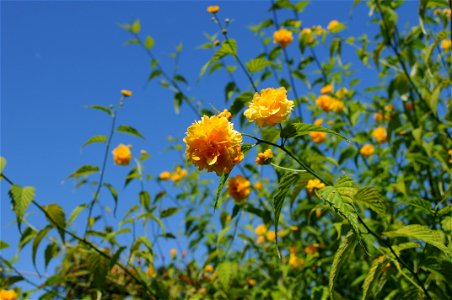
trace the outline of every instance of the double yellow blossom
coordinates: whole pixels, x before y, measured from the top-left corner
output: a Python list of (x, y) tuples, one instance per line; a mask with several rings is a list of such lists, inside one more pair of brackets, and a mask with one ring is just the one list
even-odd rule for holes
[(118, 165), (129, 165), (130, 161), (132, 158), (131, 149), (130, 151), (131, 145), (127, 145), (121, 144), (115, 148), (112, 153), (113, 155), (114, 162)]
[(318, 179), (310, 179), (312, 180), (308, 180), (306, 187), (309, 193), (312, 194), (315, 188), (316, 189), (321, 189), (325, 187), (325, 184), (323, 183)]
[[(324, 132), (311, 132), (309, 133), (311, 140), (315, 143), (322, 143), (326, 138), (326, 133)], [(321, 126), (323, 122), (323, 119), (317, 119), (314, 123), (314, 125), (319, 126)]]
[(444, 39), (446, 40), (442, 40), (440, 47), (446, 52), (450, 51), (452, 48), (452, 40), (448, 39)]
[(344, 107), (343, 102), (332, 97), (328, 95), (322, 95), (317, 98), (316, 102), (316, 106), (320, 107), (323, 111), (328, 112), (332, 111), (337, 112), (338, 112), (342, 111)]
[(219, 177), (224, 173), (229, 173), (234, 166), (244, 159), (244, 155), (241, 151), (242, 136), (238, 131), (234, 130), (233, 125), (225, 116), (203, 116), (201, 120), (194, 123), (188, 128), (186, 136), (183, 140), (186, 145), (186, 149), (185, 153), (189, 160), (197, 166), (199, 170), (205, 169), (209, 172), (214, 171)]
[(271, 149), (267, 149), (262, 153), (258, 153), (258, 155), (256, 158), (256, 164), (260, 165), (269, 164), (271, 161), (273, 157), (273, 153)]
[(294, 102), (287, 99), (287, 90), (283, 87), (278, 88), (269, 88), (261, 90), (261, 93), (255, 93), (253, 99), (249, 105), (249, 107), (244, 113), (245, 117), (251, 122), (255, 121), (257, 126), (261, 127), (266, 126), (273, 126), (286, 120), (289, 116), (294, 106)]
[(360, 150), (360, 154), (365, 157), (369, 157), (374, 154), (374, 147), (370, 144), (365, 144)]
[(247, 179), (240, 175), (238, 175), (228, 180), (228, 190), (231, 197), (237, 202), (241, 202), (245, 199), (247, 198), (251, 191), (251, 184)]
[(377, 142), (382, 144), (383, 143), (387, 142), (387, 133), (385, 128), (383, 127), (378, 127), (372, 131), (372, 136)]
[(288, 46), (293, 40), (293, 36), (292, 32), (286, 29), (283, 28), (279, 30), (274, 32), (273, 39), (274, 37), (274, 43), (280, 44), (279, 45), (284, 48)]
[(322, 95), (329, 94), (333, 92), (333, 86), (330, 84), (327, 85), (323, 87), (322, 87), (320, 91)]
[(187, 171), (179, 166), (178, 165), (175, 170), (171, 175), (171, 179), (173, 182), (177, 182), (179, 181), (187, 175)]
[(0, 292), (0, 300), (17, 300), (17, 293), (13, 290), (8, 290), (2, 289)]

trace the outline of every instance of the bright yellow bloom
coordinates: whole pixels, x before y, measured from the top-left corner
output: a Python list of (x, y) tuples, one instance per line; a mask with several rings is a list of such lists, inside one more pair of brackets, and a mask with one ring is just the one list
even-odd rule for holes
[(149, 265), (151, 266), (148, 266), (146, 273), (148, 277), (153, 278), (155, 278), (157, 275), (153, 266)]
[(304, 264), (304, 260), (299, 258), (293, 253), (291, 253), (289, 259), (289, 265), (295, 268), (299, 268), (300, 267)]
[(332, 93), (333, 91), (333, 86), (329, 84), (321, 88), (321, 91), (320, 91), (322, 95)]
[(319, 244), (310, 244), (312, 245), (308, 245), (304, 250), (306, 254), (312, 255), (318, 252), (318, 250), (320, 246)]
[(268, 231), (266, 235), (267, 240), (272, 241), (274, 241), (276, 237), (276, 235), (274, 231)]
[(267, 149), (262, 153), (258, 153), (258, 155), (256, 158), (256, 164), (261, 165), (268, 164), (271, 162), (273, 155), (273, 153), (271, 149)]
[(446, 40), (442, 40), (440, 47), (442, 47), (440, 48), (447, 52), (448, 50), (449, 52), (452, 48), (452, 40), (448, 39), (450, 40), (444, 39)]
[(132, 157), (131, 150), (130, 152), (131, 145), (127, 145), (121, 144), (115, 148), (112, 153), (113, 153), (113, 157), (114, 161), (117, 165), (127, 165), (129, 164)]
[(129, 97), (132, 96), (132, 91), (128, 90), (121, 90), (121, 94), (125, 97)]
[(215, 14), (215, 13), (219, 12), (220, 8), (220, 7), (215, 5), (213, 6), (208, 6), (207, 11), (209, 13)]
[(265, 234), (267, 231), (267, 229), (265, 225), (263, 224), (259, 225), (258, 225), (255, 230), (255, 233), (259, 236), (265, 235)]
[(256, 280), (254, 279), (248, 278), (247, 280), (247, 284), (250, 286), (255, 286), (256, 284)]
[(171, 248), (173, 249), (170, 249), (170, 255), (172, 258), (176, 258), (178, 252), (175, 248)]
[(283, 48), (288, 46), (293, 40), (293, 37), (292, 32), (283, 28), (275, 32), (274, 33), (273, 37), (274, 39), (274, 43), (280, 44), (279, 45)]
[(228, 180), (228, 190), (230, 195), (236, 202), (240, 202), (247, 198), (251, 191), (251, 185), (249, 181), (241, 175), (238, 175)]
[(244, 113), (245, 117), (252, 122), (255, 121), (258, 127), (269, 126), (273, 126), (286, 120), (289, 116), (294, 106), (294, 102), (287, 99), (287, 90), (282, 86), (281, 88), (269, 88), (261, 90), (261, 94), (255, 93), (252, 101), (249, 105), (249, 107)]
[(374, 154), (374, 147), (370, 144), (365, 144), (360, 150), (360, 154), (365, 157), (368, 157)]
[(382, 127), (378, 127), (372, 131), (372, 137), (379, 143), (383, 143), (387, 142), (387, 134), (386, 129)]
[(214, 116), (209, 117), (203, 116), (201, 120), (191, 125), (187, 130), (186, 136), (183, 140), (187, 147), (185, 152), (189, 160), (193, 162), (200, 170), (206, 169), (210, 172), (214, 171), (219, 177), (224, 173), (229, 173), (235, 164), (243, 160), (244, 156), (241, 151), (242, 135), (233, 128), (233, 124), (229, 122), (226, 117)]
[(171, 175), (170, 172), (166, 171), (164, 171), (160, 173), (159, 178), (161, 180), (166, 180), (170, 179)]
[[(322, 143), (326, 138), (326, 133), (324, 132), (311, 132), (309, 133), (311, 140), (315, 143)], [(317, 119), (314, 123), (314, 125), (319, 126), (321, 126), (323, 122), (323, 120), (321, 119)]]
[(0, 293), (0, 300), (17, 300), (17, 293), (13, 290), (1, 290)]
[(325, 187), (325, 184), (323, 183), (318, 179), (311, 179), (310, 181), (309, 179), (306, 187), (309, 193), (311, 193), (315, 190), (313, 189), (321, 189)]
[(449, 150), (448, 151), (449, 156), (450, 155), (449, 163), (452, 163), (452, 149), (451, 149)]
[(204, 268), (204, 272), (207, 273), (211, 273), (215, 270), (214, 269), (212, 265), (206, 265)]
[(178, 166), (173, 173), (172, 175), (171, 173), (171, 179), (173, 182), (177, 182), (183, 178), (187, 175), (187, 171), (179, 166)]
[(340, 22), (336, 20), (332, 20), (332, 22), (331, 20), (327, 27), (328, 30), (334, 32), (338, 31), (341, 25), (341, 23)]
[(298, 231), (299, 227), (298, 229), (298, 226), (292, 225), (291, 227), (290, 225), (290, 230), (293, 231)]
[(308, 28), (306, 28), (301, 31), (300, 38), (303, 38), (306, 44), (312, 44), (315, 40), (315, 39), (313, 35), (312, 30)]
[(226, 109), (224, 109), (223, 112), (218, 113), (218, 117), (224, 117), (228, 119), (229, 120), (233, 119), (232, 118), (232, 114)]
[(256, 190), (261, 190), (263, 187), (263, 183), (259, 181), (254, 184), (256, 185), (254, 185)]
[(332, 97), (328, 95), (322, 95), (317, 98), (316, 102), (316, 106), (320, 107), (323, 111), (327, 112), (331, 111), (338, 112), (342, 111), (344, 107), (343, 102)]

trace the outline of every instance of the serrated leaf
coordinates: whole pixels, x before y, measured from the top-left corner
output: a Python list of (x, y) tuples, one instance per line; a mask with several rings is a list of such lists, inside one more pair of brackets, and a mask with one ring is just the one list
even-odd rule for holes
[(133, 135), (144, 139), (144, 136), (136, 129), (130, 126), (126, 125), (120, 125), (117, 129), (118, 132), (120, 132)]
[(9, 192), (9, 195), (12, 201), (13, 208), (16, 213), (17, 221), (20, 229), (22, 219), (24, 215), (26, 210), (30, 204), (34, 200), (35, 194), (35, 189), (29, 186), (23, 187), (16, 185), (12, 185)]
[(160, 218), (166, 218), (171, 216), (175, 214), (179, 211), (179, 208), (177, 207), (172, 207), (165, 209), (160, 212)]
[(445, 246), (443, 239), (442, 233), (437, 230), (433, 230), (424, 225), (412, 224), (411, 225), (407, 225), (400, 228), (394, 231), (382, 233), (390, 238), (403, 237), (411, 238), (424, 241), (424, 242), (433, 246), (439, 249), (452, 258), (452, 250)]
[(90, 175), (99, 171), (99, 167), (91, 165), (84, 165), (67, 177), (70, 178), (79, 178), (81, 177)]
[(85, 107), (87, 108), (93, 109), (97, 110), (102, 111), (106, 113), (111, 116), (113, 116), (113, 112), (107, 107), (100, 105), (94, 105), (90, 106)]
[(441, 221), (442, 227), (443, 230), (448, 231), (452, 231), (452, 218), (451, 216), (447, 216), (449, 217), (446, 217)]
[(115, 188), (109, 183), (105, 182), (104, 185), (109, 190), (112, 197), (113, 197), (114, 203), (114, 215), (116, 215), (117, 208), (118, 202), (118, 194)]
[(365, 187), (360, 189), (359, 189), (357, 193), (354, 195), (353, 201), (356, 203), (361, 204), (374, 211), (381, 216), (384, 216), (386, 212), (386, 208), (382, 198), (379, 192), (373, 187)]
[(384, 263), (386, 263), (386, 261), (383, 257), (379, 257), (375, 259), (374, 259), (371, 266), (370, 267), (367, 274), (362, 287), (363, 291), (362, 300), (366, 300), (367, 299), (369, 295), (368, 294), (371, 288), (372, 283), (374, 282), (377, 276), (378, 270), (380, 266)]
[(144, 43), (146, 48), (150, 50), (153, 48), (154, 44), (154, 39), (150, 36), (148, 35), (146, 38), (145, 43)]
[(276, 241), (278, 240), (278, 229), (279, 219), (283, 204), (285, 199), (289, 192), (291, 192), (293, 187), (299, 178), (299, 173), (287, 173), (282, 176), (280, 180), (279, 185), (273, 197), (274, 222), (275, 225)]
[(252, 73), (260, 71), (265, 68), (272, 65), (273, 63), (263, 58), (254, 58), (256, 59), (252, 59), (246, 63), (246, 66), (249, 72)]
[(97, 143), (106, 143), (107, 141), (107, 137), (103, 135), (99, 135), (91, 137), (88, 141), (83, 144), (82, 148), (85, 147), (90, 144)]
[(32, 262), (34, 266), (34, 267), (37, 271), (36, 262), (36, 256), (38, 248), (42, 240), (47, 234), (50, 231), (52, 227), (48, 225), (43, 229), (37, 233), (35, 238), (33, 242), (32, 249)]
[(329, 280), (329, 286), (330, 294), (333, 300), (334, 300), (334, 288), (335, 282), (339, 269), (342, 264), (348, 257), (347, 255), (350, 255), (352, 251), (356, 245), (355, 240), (356, 235), (351, 231), (349, 231), (346, 236), (343, 236), (334, 257), (333, 262), (330, 273)]
[(351, 143), (351, 142), (348, 138), (343, 135), (332, 130), (321, 126), (317, 126), (315, 125), (296, 122), (295, 122), (288, 125), (281, 131), (280, 136), (285, 139), (297, 137), (309, 134), (311, 132), (323, 132), (332, 134), (337, 136), (345, 140), (346, 142)]
[(54, 226), (58, 231), (60, 235), (63, 242), (64, 244), (65, 240), (65, 233), (64, 231), (66, 227), (65, 213), (64, 211), (59, 205), (55, 204), (50, 204), (48, 205), (43, 207), (47, 214), (47, 218), (48, 218), (52, 226)]
[(231, 287), (232, 284), (235, 276), (240, 273), (239, 272), (239, 266), (237, 262), (232, 262), (226, 261), (218, 265), (217, 269), (218, 273), (218, 279), (220, 283), (223, 287), (226, 290)]

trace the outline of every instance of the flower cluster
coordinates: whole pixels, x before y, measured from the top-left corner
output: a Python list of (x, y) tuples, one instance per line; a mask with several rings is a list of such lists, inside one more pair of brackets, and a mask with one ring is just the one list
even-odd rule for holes
[(159, 176), (159, 179), (164, 181), (169, 180), (171, 179), (173, 182), (177, 182), (179, 181), (186, 176), (187, 176), (187, 171), (179, 166), (177, 166), (173, 172), (165, 171), (161, 172)]
[(344, 106), (343, 102), (328, 95), (322, 95), (317, 98), (316, 102), (316, 106), (320, 107), (323, 111), (328, 112), (332, 111), (336, 112), (340, 112), (343, 110)]
[(293, 267), (294, 268), (298, 268), (302, 266), (303, 266), (304, 262), (305, 261), (301, 258), (297, 257), (296, 252), (296, 251), (295, 247), (291, 247), (289, 250), (290, 254), (289, 261), (289, 265)]
[(257, 236), (257, 243), (260, 244), (261, 244), (266, 240), (271, 242), (275, 240), (276, 236), (276, 235), (275, 231), (269, 231), (265, 225), (264, 224), (260, 224), (262, 225), (258, 225), (255, 229), (255, 232)]
[(201, 120), (194, 123), (188, 128), (186, 136), (183, 140), (187, 147), (185, 152), (189, 160), (195, 164), (200, 170), (205, 169), (209, 172), (213, 171), (220, 176), (225, 173), (229, 173), (234, 166), (243, 160), (244, 156), (241, 150), (242, 136), (238, 131), (234, 130), (233, 125), (224, 115), (218, 116), (203, 116)]
[(294, 106), (294, 102), (287, 99), (287, 93), (286, 88), (282, 87), (277, 89), (271, 88), (263, 89), (260, 94), (256, 92), (248, 108), (244, 113), (245, 117), (251, 122), (255, 121), (257, 126), (261, 127), (266, 126), (273, 126), (286, 120), (289, 116)]
[(130, 161), (132, 158), (132, 154), (130, 148), (133, 146), (121, 144), (115, 148), (112, 153), (113, 155), (114, 162), (118, 165), (123, 165), (121, 166), (129, 165)]
[(273, 37), (274, 39), (274, 43), (275, 43), (279, 44), (283, 48), (288, 46), (293, 40), (293, 37), (292, 32), (286, 29), (283, 28), (275, 32), (274, 33)]
[(247, 179), (240, 175), (238, 175), (228, 180), (228, 191), (232, 198), (237, 202), (241, 202), (245, 199), (247, 198), (251, 191), (251, 184)]

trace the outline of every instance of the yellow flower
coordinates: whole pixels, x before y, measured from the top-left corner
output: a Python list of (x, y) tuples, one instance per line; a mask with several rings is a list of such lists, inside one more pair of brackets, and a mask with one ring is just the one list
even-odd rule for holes
[(128, 90), (121, 90), (121, 94), (125, 97), (129, 97), (132, 96), (132, 91)]
[(372, 135), (375, 140), (379, 143), (383, 143), (387, 142), (387, 134), (386, 129), (382, 127), (378, 127), (372, 131)]
[(448, 151), (449, 156), (450, 155), (449, 163), (452, 163), (452, 149), (451, 149), (449, 150)]
[(263, 186), (262, 182), (259, 181), (254, 184), (256, 185), (254, 185), (256, 190), (260, 190), (264, 187)]
[(206, 265), (204, 268), (204, 272), (207, 273), (211, 273), (215, 270), (214, 269), (212, 265)]
[(256, 226), (255, 233), (259, 236), (264, 236), (267, 231), (267, 229), (265, 225), (263, 224)]
[(320, 107), (323, 111), (328, 112), (330, 111), (339, 112), (343, 110), (343, 102), (332, 97), (327, 95), (322, 95), (317, 98), (316, 102), (316, 106)]
[(289, 265), (295, 268), (299, 268), (300, 267), (304, 264), (304, 260), (299, 258), (294, 254), (296, 253), (291, 253), (289, 259)]
[(170, 179), (171, 175), (170, 172), (166, 171), (164, 171), (160, 173), (159, 178), (161, 180), (166, 180)]
[(298, 226), (292, 225), (291, 227), (290, 225), (290, 230), (293, 231), (298, 231), (299, 227), (298, 229)]
[(261, 94), (255, 93), (252, 101), (249, 105), (249, 107), (244, 113), (245, 117), (252, 122), (252, 121), (256, 121), (257, 126), (261, 127), (266, 126), (273, 126), (286, 120), (289, 116), (294, 106), (294, 102), (287, 99), (287, 93), (285, 87), (275, 89), (273, 88), (262, 89)]
[(308, 180), (307, 185), (306, 187), (309, 193), (311, 193), (315, 190), (313, 189), (321, 189), (325, 187), (325, 184), (323, 183), (318, 179), (310, 179), (312, 180)]
[(170, 255), (172, 258), (176, 258), (177, 254), (178, 251), (174, 248), (170, 249)]
[(224, 109), (222, 113), (221, 111), (218, 115), (218, 117), (224, 117), (229, 120), (233, 119), (232, 118), (232, 114), (226, 109)]
[[(315, 143), (322, 143), (326, 138), (326, 133), (324, 132), (310, 132), (309, 134), (311, 138), (311, 140)], [(314, 123), (314, 125), (319, 126), (323, 123), (323, 120), (321, 119), (317, 119)]]
[(264, 153), (259, 153), (257, 157), (256, 158), (256, 164), (261, 165), (268, 164), (271, 162), (273, 155), (273, 153), (271, 149), (268, 149), (263, 152)]
[(187, 171), (179, 166), (178, 166), (173, 173), (172, 175), (171, 173), (171, 179), (173, 182), (177, 182), (183, 178), (187, 175)]
[(342, 25), (339, 21), (335, 20), (333, 20), (328, 24), (327, 29), (332, 32), (336, 32), (340, 30), (342, 26), (340, 25)]
[(187, 147), (185, 152), (189, 160), (195, 164), (200, 170), (207, 169), (209, 173), (213, 171), (220, 176), (224, 173), (229, 173), (235, 164), (243, 160), (244, 156), (241, 151), (242, 135), (233, 128), (233, 124), (229, 122), (226, 117), (214, 116), (209, 117), (203, 116), (201, 120), (191, 125), (187, 130), (186, 136), (183, 140)]
[(265, 237), (262, 235), (261, 235), (257, 237), (257, 242), (256, 240), (257, 244), (261, 244), (265, 241)]
[(445, 51), (447, 52), (448, 51), (452, 49), (452, 40), (450, 40), (444, 39), (446, 40), (442, 40), (440, 47)]
[(131, 145), (127, 145), (121, 144), (113, 150), (113, 156), (114, 162), (118, 165), (127, 165), (129, 164), (132, 157), (131, 150), (130, 152)]
[(276, 237), (276, 235), (274, 231), (268, 231), (266, 235), (267, 240), (272, 241), (274, 241)]
[(335, 94), (336, 97), (340, 99), (342, 99), (346, 96), (347, 96), (349, 91), (345, 88), (340, 88)]
[(284, 48), (288, 46), (293, 40), (293, 37), (292, 32), (289, 31), (283, 28), (275, 32), (274, 33), (273, 37), (274, 39), (274, 43), (280, 44), (279, 45)]
[(255, 286), (256, 284), (256, 280), (251, 278), (248, 278), (247, 280), (247, 284), (250, 286)]
[(333, 91), (333, 86), (329, 84), (321, 88), (321, 91), (320, 91), (322, 95), (332, 93)]
[(4, 289), (0, 291), (0, 300), (16, 300), (17, 298), (17, 293), (13, 290), (4, 290)]
[(231, 196), (236, 202), (240, 202), (247, 198), (251, 191), (251, 185), (249, 181), (241, 175), (238, 175), (228, 180), (228, 189), (229, 193)]
[(317, 26), (313, 26), (313, 28), (312, 28), (315, 33), (315, 34), (320, 35), (324, 34), (323, 33), (323, 28), (319, 25)]
[(322, 209), (316, 209), (315, 212), (317, 218), (319, 218), (320, 217), (322, 213)]
[(318, 252), (318, 250), (320, 246), (319, 244), (310, 244), (312, 245), (308, 245), (304, 250), (306, 254), (312, 255)]
[(153, 266), (149, 265), (151, 266), (148, 266), (146, 273), (148, 277), (153, 278), (155, 278), (157, 275)]
[(219, 12), (220, 8), (220, 7), (215, 5), (213, 6), (208, 6), (207, 11), (209, 13), (214, 14), (218, 12)]
[(300, 36), (301, 39), (304, 39), (305, 43), (309, 45), (310, 44), (312, 44), (315, 40), (314, 36), (313, 35), (312, 30), (308, 28), (306, 28), (302, 30)]
[(374, 147), (370, 144), (365, 144), (360, 150), (360, 154), (365, 157), (368, 157), (374, 154)]

